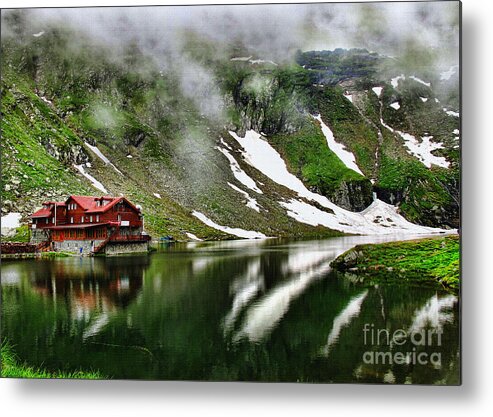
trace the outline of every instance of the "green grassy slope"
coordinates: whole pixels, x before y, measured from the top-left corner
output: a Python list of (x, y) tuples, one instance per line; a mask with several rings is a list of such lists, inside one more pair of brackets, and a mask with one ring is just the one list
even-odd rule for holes
[(460, 273), (459, 258), (459, 235), (445, 237), (379, 244), (359, 245), (339, 256), (332, 264), (336, 268), (342, 271), (349, 271), (382, 281), (404, 279), (409, 280), (438, 282), (445, 286), (455, 290), (459, 289), (459, 277)]

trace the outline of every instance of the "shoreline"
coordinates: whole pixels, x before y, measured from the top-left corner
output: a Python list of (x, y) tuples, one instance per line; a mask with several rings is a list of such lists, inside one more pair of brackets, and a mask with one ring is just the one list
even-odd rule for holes
[(397, 241), (385, 243), (357, 245), (338, 256), (330, 265), (339, 272), (356, 276), (360, 282), (384, 283), (390, 281), (406, 283), (438, 284), (448, 290), (458, 291), (460, 286), (460, 267), (459, 263), (460, 245), (460, 239), (459, 235), (448, 234), (439, 236), (426, 237), (404, 241)]

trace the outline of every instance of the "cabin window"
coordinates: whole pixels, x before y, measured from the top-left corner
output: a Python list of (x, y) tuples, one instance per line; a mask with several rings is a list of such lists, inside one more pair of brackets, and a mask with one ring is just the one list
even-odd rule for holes
[(117, 219), (120, 223), (121, 219), (121, 217), (120, 213), (117, 217)]
[(46, 218), (46, 224), (48, 224), (49, 220), (50, 219)]
[(73, 224), (74, 220), (74, 218), (72, 217), (70, 217), (70, 223)]
[(85, 217), (86, 216), (81, 216), (81, 223), (84, 223)]
[(93, 217), (92, 214), (89, 218), (90, 223), (94, 222), (93, 221)]
[(52, 219), (52, 223), (55, 224), (55, 218), (53, 217)]
[(98, 215), (96, 215), (96, 222), (99, 222), (100, 220), (100, 216)]

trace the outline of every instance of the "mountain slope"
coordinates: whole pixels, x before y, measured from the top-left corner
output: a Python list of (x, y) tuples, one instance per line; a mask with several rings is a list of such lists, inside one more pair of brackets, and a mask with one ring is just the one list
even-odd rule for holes
[[(386, 228), (427, 232), (409, 224), (397, 214), (399, 210), (410, 221), (432, 227), (458, 227), (458, 155), (456, 135), (459, 120), (433, 100), (433, 90), (412, 79), (399, 80), (397, 87), (388, 81), (374, 79), (376, 70), (365, 70), (365, 65), (373, 66), (383, 59), (358, 49), (358, 71), (351, 62), (332, 71), (330, 62), (313, 72), (309, 61), (301, 65), (230, 56), (197, 56), (190, 66), (210, 70), (212, 98), (217, 96), (221, 106), (215, 107), (210, 100), (205, 108), (186, 92), (175, 69), (163, 70), (134, 43), (116, 53), (82, 33), (57, 26), (46, 27), (40, 36), (34, 37), (27, 26), (17, 22), (17, 37), (2, 36), (2, 214), (19, 210), (25, 217), (45, 200), (61, 199), (70, 194), (123, 194), (144, 208), (146, 227), (155, 236), (171, 235), (183, 240), (192, 238), (219, 239), (231, 237), (231, 228), (241, 229), (236, 236), (251, 232), (253, 236), (328, 236), (340, 233), (386, 232)], [(285, 163), (282, 180), (249, 161), (244, 136), (264, 141), (266, 149)], [(403, 133), (442, 143), (443, 148), (432, 151), (433, 160), (446, 161), (449, 167), (425, 166), (417, 156), (423, 150), (418, 142), (410, 149)], [(284, 182), (296, 176), (302, 181), (295, 188)], [(385, 202), (399, 206), (398, 210), (374, 200), (374, 193)], [(392, 217), (390, 224), (382, 225), (383, 212)], [(366, 209), (375, 215), (370, 220), (364, 213), (352, 214)], [(372, 89), (381, 85), (383, 93), (378, 97)], [(389, 106), (399, 101), (400, 109)]]

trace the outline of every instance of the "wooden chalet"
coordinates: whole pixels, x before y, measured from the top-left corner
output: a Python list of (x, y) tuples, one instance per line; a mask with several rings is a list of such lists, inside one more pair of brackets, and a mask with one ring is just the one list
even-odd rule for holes
[(151, 237), (143, 231), (143, 216), (140, 209), (124, 197), (114, 197), (104, 196), (100, 197), (71, 195), (66, 201), (62, 202), (49, 201), (44, 203), (41, 209), (31, 215), (32, 243), (49, 242), (52, 250), (62, 250), (84, 254), (104, 252), (108, 253), (124, 253), (147, 250), (148, 243)]

